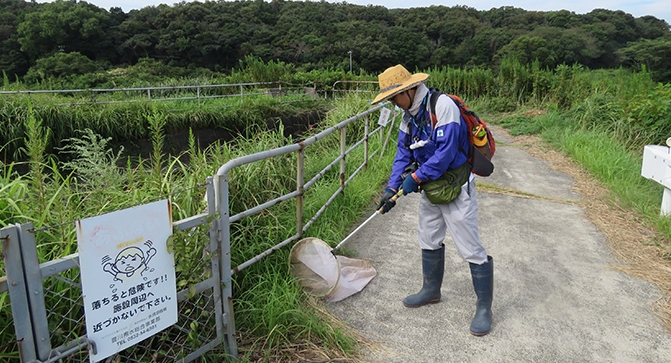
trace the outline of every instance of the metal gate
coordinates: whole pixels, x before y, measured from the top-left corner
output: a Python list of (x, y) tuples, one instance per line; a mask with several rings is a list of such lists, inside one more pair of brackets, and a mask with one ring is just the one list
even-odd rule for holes
[[(382, 141), (381, 126), (369, 132), (369, 115), (385, 107), (385, 103), (343, 121), (299, 143), (234, 159), (221, 166), (214, 177), (208, 177), (206, 182), (207, 212), (173, 222), (173, 239), (183, 238), (192, 248), (187, 251), (175, 251), (175, 258), (189, 258), (193, 262), (189, 267), (177, 272), (178, 323), (162, 332), (108, 358), (107, 362), (173, 361), (189, 362), (217, 348), (220, 360), (237, 358), (236, 334), (233, 310), (232, 276), (286, 245), (299, 239), (355, 176), (368, 165), (369, 160), (378, 152), (383, 153), (390, 134), (379, 149), (369, 154), (369, 137), (379, 132)], [(35, 237), (54, 228), (65, 228), (67, 224), (35, 230), (31, 223), (8, 226), (0, 231), (7, 275), (0, 278), (0, 292), (9, 292), (16, 335), (22, 362), (56, 362), (66, 358), (68, 362), (88, 361), (88, 351), (96, 349), (95, 342), (87, 340), (79, 268), (79, 255), (74, 253), (64, 257), (40, 263)], [(229, 172), (236, 167), (264, 159), (285, 155), (293, 152), (297, 153), (296, 190), (232, 216), (229, 209)], [(235, 268), (231, 267), (231, 223), (290, 199), (296, 199), (296, 234)], [(340, 138), (340, 155), (308, 182), (304, 182), (304, 149), (337, 131)], [(303, 201), (305, 191), (337, 164), (340, 168), (340, 186), (320, 209), (304, 224)], [(346, 125), (361, 119), (365, 122), (364, 136), (348, 148), (346, 141)], [(362, 144), (364, 148), (363, 161), (351, 175), (346, 175), (346, 156)]]
[[(40, 264), (35, 237), (40, 233), (46, 233), (48, 229), (35, 230), (31, 223), (11, 225), (1, 231), (6, 275), (0, 282), (0, 292), (9, 291), (18, 347), (22, 362), (55, 362), (67, 357), (67, 361), (88, 361), (88, 350), (96, 349), (95, 343), (86, 339), (86, 333), (79, 267), (79, 257), (77, 253)], [(234, 334), (235, 329), (231, 312), (221, 303), (231, 301), (230, 296), (222, 296), (220, 272), (220, 259), (214, 191), (212, 178), (208, 178), (206, 185), (208, 204), (207, 212), (174, 222), (174, 238), (186, 238), (197, 247), (188, 252), (200, 254), (189, 270), (178, 272), (178, 320), (177, 324), (132, 347), (113, 355), (107, 361), (137, 362), (154, 361), (173, 361), (188, 362), (223, 344), (225, 348), (223, 355), (238, 356)], [(175, 258), (188, 257), (175, 250)]]

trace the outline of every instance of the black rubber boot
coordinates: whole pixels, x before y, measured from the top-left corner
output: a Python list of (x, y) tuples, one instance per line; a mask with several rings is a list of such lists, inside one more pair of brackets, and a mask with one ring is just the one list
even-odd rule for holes
[(407, 307), (420, 307), (429, 303), (436, 303), (440, 301), (441, 295), (440, 291), (443, 279), (444, 269), (444, 252), (445, 246), (443, 245), (439, 250), (422, 250), (423, 282), (423, 288), (416, 294), (410, 295), (403, 300), (403, 304)]
[(477, 296), (476, 311), (475, 316), (471, 324), (470, 329), (471, 333), (475, 335), (480, 336), (488, 334), (491, 328), (492, 314), (491, 310), (493, 295), (493, 260), (491, 256), (488, 256), (488, 261), (482, 265), (478, 265), (470, 263), (473, 284), (475, 292)]

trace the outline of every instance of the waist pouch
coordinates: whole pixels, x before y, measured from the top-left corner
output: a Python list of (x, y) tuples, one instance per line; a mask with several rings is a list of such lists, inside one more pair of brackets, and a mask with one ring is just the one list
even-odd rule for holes
[(442, 176), (435, 180), (420, 183), (421, 190), (425, 191), (428, 200), (433, 204), (446, 204), (451, 202), (459, 196), (461, 192), (461, 187), (468, 179), (470, 172), (469, 164), (466, 162), (455, 169), (446, 171)]

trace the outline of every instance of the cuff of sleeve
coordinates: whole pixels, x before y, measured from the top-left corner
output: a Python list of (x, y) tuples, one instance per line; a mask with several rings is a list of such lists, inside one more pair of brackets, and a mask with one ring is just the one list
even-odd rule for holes
[(421, 180), (419, 179), (418, 178), (416, 174), (416, 173), (413, 172), (412, 175), (413, 179), (418, 183), (421, 183)]

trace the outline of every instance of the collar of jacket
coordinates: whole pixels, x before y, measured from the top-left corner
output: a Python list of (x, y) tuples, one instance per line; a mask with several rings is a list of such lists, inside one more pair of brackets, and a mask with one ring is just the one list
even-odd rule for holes
[(407, 110), (411, 115), (416, 116), (421, 108), (424, 97), (428, 94), (429, 90), (426, 85), (422, 83), (417, 86), (412, 106)]

